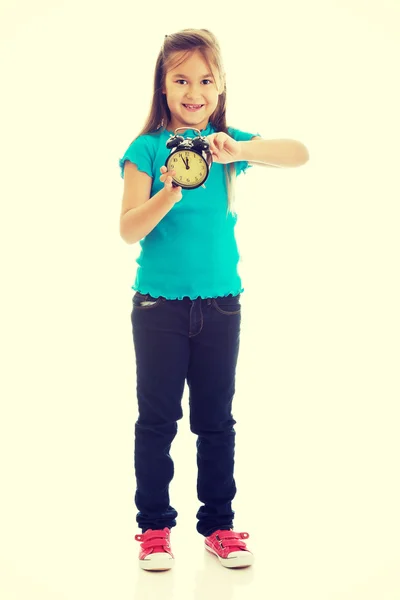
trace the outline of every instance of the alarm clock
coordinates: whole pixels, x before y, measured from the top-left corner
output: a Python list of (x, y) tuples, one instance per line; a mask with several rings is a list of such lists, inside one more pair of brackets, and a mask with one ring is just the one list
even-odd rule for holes
[[(174, 170), (175, 174), (172, 178), (172, 185), (175, 187), (179, 186), (183, 189), (194, 189), (204, 184), (208, 177), (212, 163), (212, 155), (209, 147), (209, 143), (206, 138), (201, 136), (198, 129), (187, 127), (180, 127), (175, 130), (168, 140), (166, 145), (171, 151), (165, 163), (168, 171)], [(185, 138), (181, 135), (177, 135), (178, 130), (191, 129), (199, 134), (194, 138)]]

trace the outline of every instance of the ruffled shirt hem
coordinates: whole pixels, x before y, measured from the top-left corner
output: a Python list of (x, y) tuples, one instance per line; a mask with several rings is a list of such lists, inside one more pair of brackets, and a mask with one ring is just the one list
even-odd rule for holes
[(146, 291), (137, 289), (133, 286), (130, 288), (144, 295), (147, 294), (154, 298), (162, 297), (168, 300), (183, 300), (184, 298), (188, 298), (191, 300), (195, 300), (199, 297), (203, 299), (210, 298), (226, 297), (230, 295), (235, 296), (244, 292), (244, 288), (242, 287), (238, 290), (222, 293), (215, 292), (211, 294), (206, 295), (202, 294), (197, 294), (196, 296), (190, 295), (179, 295), (171, 297), (169, 296), (165, 296), (156, 292), (153, 290), (148, 290)]

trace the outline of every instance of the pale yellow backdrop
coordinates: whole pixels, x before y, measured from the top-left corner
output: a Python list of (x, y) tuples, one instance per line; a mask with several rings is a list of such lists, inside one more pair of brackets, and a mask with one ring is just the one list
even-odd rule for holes
[[(201, 599), (304, 600), (400, 600), (399, 438), (400, 363), (399, 218), (399, 114), (400, 4), (396, 1), (297, 0), (238, 2), (96, 2), (89, 0), (5, 1), (0, 8), (0, 164), (1, 230), (0, 597), (5, 600)], [(236, 529), (250, 532), (249, 546), (257, 556), (252, 570), (229, 572), (204, 552), (202, 540), (195, 531), (196, 493), (195, 437), (189, 432), (186, 391), (183, 418), (172, 451), (177, 473), (170, 494), (180, 519), (171, 536), (177, 562), (174, 571), (158, 575), (139, 572), (134, 503), (133, 438), (136, 415), (135, 368), (130, 325), (131, 292), (138, 246), (127, 246), (119, 236), (119, 214), (123, 185), (117, 162), (144, 122), (149, 107), (154, 64), (165, 34), (189, 27), (209, 28), (219, 37), (228, 77), (228, 121), (233, 126), (269, 137), (299, 138), (310, 150), (310, 162), (300, 169), (252, 169), (238, 181), (239, 239), (244, 280), (242, 338), (234, 412), (237, 422)]]

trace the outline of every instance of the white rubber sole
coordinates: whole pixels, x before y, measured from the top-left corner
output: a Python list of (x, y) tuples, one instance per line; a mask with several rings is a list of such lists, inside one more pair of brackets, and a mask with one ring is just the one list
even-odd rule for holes
[(139, 560), (139, 564), (141, 568), (145, 570), (158, 571), (170, 570), (173, 566), (175, 561), (169, 554), (165, 553), (155, 553), (148, 556), (150, 557), (143, 560)]
[(230, 553), (229, 558), (225, 559), (221, 557), (211, 548), (205, 545), (206, 550), (217, 557), (223, 566), (229, 568), (238, 568), (250, 566), (253, 564), (254, 560), (253, 554), (247, 551), (239, 551)]

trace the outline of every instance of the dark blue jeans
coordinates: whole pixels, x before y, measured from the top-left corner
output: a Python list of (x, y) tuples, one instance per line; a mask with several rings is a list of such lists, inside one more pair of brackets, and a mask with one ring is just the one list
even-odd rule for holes
[(138, 511), (136, 520), (142, 531), (175, 527), (178, 512), (170, 505), (169, 486), (174, 474), (174, 465), (169, 451), (177, 432), (177, 421), (183, 417), (182, 400), (186, 380), (189, 387), (190, 429), (197, 437), (197, 496), (202, 505), (197, 512), (197, 531), (206, 537), (218, 529), (229, 529), (233, 527), (234, 512), (231, 503), (236, 493), (234, 475), (235, 421), (232, 415), (232, 402), (235, 391), (235, 375), (239, 349), (241, 313), (240, 295), (205, 299), (199, 297), (193, 301), (186, 297), (181, 300), (168, 300), (162, 297), (156, 298), (136, 292), (134, 296), (131, 318), (136, 361), (138, 412), (139, 416), (135, 426), (135, 453), (134, 462), (137, 486), (135, 500)]

